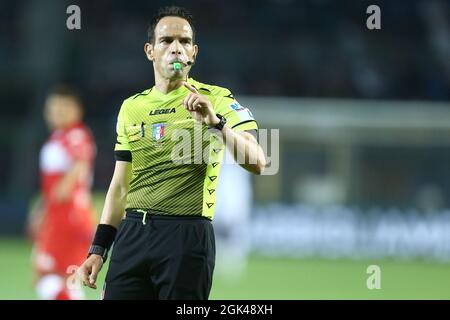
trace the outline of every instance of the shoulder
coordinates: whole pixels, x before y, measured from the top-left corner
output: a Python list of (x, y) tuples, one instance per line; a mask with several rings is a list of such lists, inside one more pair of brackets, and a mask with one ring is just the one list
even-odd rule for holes
[(202, 83), (191, 78), (190, 80), (189, 78), (189, 83), (195, 87), (201, 94), (209, 95), (217, 98), (226, 97), (233, 99), (233, 95), (229, 89), (221, 86)]
[(151, 89), (147, 89), (141, 92), (136, 93), (129, 97), (123, 100), (122, 107), (128, 106), (140, 103), (144, 100), (148, 98), (149, 95), (153, 88), (149, 88)]
[(153, 88), (151, 88), (145, 90), (141, 92), (136, 93), (126, 98), (122, 101), (122, 103), (118, 109), (116, 109), (116, 113), (117, 111), (119, 115), (119, 118), (125, 116), (126, 118), (127, 110), (128, 110), (134, 106), (141, 104), (144, 100), (148, 99), (149, 95)]
[(77, 145), (84, 142), (91, 141), (93, 138), (91, 131), (85, 124), (80, 124), (66, 131), (64, 137), (67, 142), (72, 145)]

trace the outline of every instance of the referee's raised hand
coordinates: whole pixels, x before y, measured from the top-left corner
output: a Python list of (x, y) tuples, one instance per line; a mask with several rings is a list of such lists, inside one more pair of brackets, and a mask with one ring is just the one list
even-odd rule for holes
[(79, 276), (84, 286), (87, 286), (95, 290), (97, 287), (95, 283), (99, 272), (101, 269), (103, 264), (103, 260), (101, 256), (96, 254), (93, 254), (89, 256), (78, 270)]
[(211, 103), (207, 97), (199, 93), (196, 88), (184, 81), (183, 84), (190, 92), (187, 97), (183, 101), (183, 105), (191, 114), (194, 119), (200, 122), (204, 123), (210, 127), (213, 127), (219, 123), (220, 119), (216, 115), (214, 111), (213, 107)]

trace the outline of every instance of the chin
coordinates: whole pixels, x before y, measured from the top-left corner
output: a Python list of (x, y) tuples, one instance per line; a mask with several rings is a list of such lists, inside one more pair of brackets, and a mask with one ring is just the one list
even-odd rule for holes
[(181, 80), (185, 78), (185, 76), (182, 71), (178, 71), (172, 70), (170, 73), (168, 78), (171, 80)]

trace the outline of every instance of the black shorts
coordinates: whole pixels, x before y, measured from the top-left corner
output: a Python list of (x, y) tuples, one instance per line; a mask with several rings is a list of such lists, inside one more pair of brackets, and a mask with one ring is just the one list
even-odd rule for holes
[(212, 283), (213, 272), (215, 263), (215, 238), (211, 221), (205, 218), (197, 217), (155, 216), (148, 215), (144, 225), (142, 213), (128, 212), (125, 219), (120, 224), (115, 241), (105, 282), (103, 298), (106, 300), (115, 299), (208, 299)]

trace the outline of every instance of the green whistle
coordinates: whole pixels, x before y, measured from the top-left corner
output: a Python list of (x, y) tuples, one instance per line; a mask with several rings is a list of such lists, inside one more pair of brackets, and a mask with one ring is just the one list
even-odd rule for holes
[(181, 70), (182, 66), (180, 62), (176, 62), (172, 64), (174, 65), (173, 66), (174, 70)]

